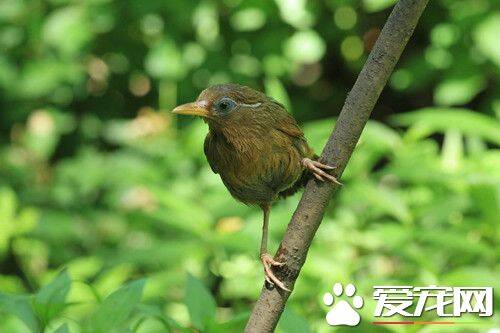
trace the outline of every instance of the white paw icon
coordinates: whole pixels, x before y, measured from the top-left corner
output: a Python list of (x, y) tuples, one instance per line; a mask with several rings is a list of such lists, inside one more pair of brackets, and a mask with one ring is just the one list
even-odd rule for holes
[(360, 316), (355, 309), (360, 309), (363, 305), (363, 301), (362, 297), (355, 295), (356, 289), (353, 284), (348, 284), (345, 289), (345, 294), (350, 298), (352, 298), (352, 305), (348, 302), (344, 300), (337, 301), (334, 306), (334, 295), (337, 297), (341, 296), (344, 292), (342, 284), (336, 282), (333, 287), (333, 296), (331, 292), (324, 293), (323, 300), (324, 304), (328, 306), (333, 306), (326, 316), (326, 320), (329, 325), (334, 326), (344, 325), (349, 326), (354, 326), (358, 325), (361, 319)]

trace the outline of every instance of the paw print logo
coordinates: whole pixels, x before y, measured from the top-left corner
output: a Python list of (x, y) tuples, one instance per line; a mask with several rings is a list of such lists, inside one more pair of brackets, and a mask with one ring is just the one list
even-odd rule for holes
[(355, 295), (356, 289), (353, 284), (349, 284), (345, 287), (345, 295), (352, 299), (350, 303), (344, 300), (336, 301), (335, 302), (334, 297), (340, 297), (344, 292), (343, 286), (339, 283), (335, 283), (333, 287), (333, 295), (329, 292), (324, 294), (323, 299), (324, 304), (328, 306), (333, 306), (326, 315), (326, 321), (331, 326), (338, 326), (342, 325), (351, 326), (355, 326), (359, 324), (361, 318), (355, 309), (360, 309), (363, 305), (363, 299), (361, 296)]

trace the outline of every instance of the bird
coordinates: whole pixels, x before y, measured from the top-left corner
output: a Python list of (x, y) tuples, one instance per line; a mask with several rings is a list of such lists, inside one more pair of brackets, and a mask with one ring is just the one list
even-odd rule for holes
[(281, 280), (277, 278), (272, 269), (274, 266), (281, 267), (285, 264), (274, 259), (268, 252), (267, 246), (270, 211), (272, 203), (283, 197), (291, 195), (301, 188), (313, 176), (319, 181), (328, 181), (341, 184), (330, 172), (334, 168), (319, 161), (317, 156), (308, 144), (303, 132), (294, 118), (281, 103), (261, 92), (250, 87), (233, 83), (213, 85), (203, 90), (195, 101), (175, 107), (172, 111), (174, 114), (200, 116), (208, 125), (209, 130), (204, 142), (204, 153), (213, 172), (219, 175), (223, 183), (234, 198), (245, 204), (259, 206), (263, 213), (262, 237), (260, 247), (260, 259), (264, 269), (265, 281), (286, 291), (290, 291)]

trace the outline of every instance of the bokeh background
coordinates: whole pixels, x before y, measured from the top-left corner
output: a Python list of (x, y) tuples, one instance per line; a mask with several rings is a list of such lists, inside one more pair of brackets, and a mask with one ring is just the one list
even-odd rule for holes
[[(209, 168), (201, 148), (207, 128), (200, 119), (174, 117), (168, 112), (177, 104), (194, 100), (202, 89), (213, 83), (236, 82), (258, 88), (282, 102), (301, 124), (311, 144), (319, 152), (326, 141), (345, 98), (391, 10), (394, 0), (223, 0), (162, 0), (1, 0), (0, 13), (0, 332), (240, 332), (263, 283), (263, 273), (257, 256), (262, 222), (259, 210), (236, 202)], [(426, 10), (382, 96), (343, 177), (344, 187), (331, 202), (279, 327), (278, 332), (343, 332), (326, 325), (322, 296), (337, 282), (354, 282), (365, 301), (362, 325), (350, 332), (372, 332), (373, 301), (369, 301), (373, 285), (425, 285), (499, 286), (500, 140), (500, 14), (495, 0), (432, 0)], [(483, 318), (480, 325), (437, 327), (377, 327), (377, 332), (497, 332), (498, 318)], [(274, 252), (301, 194), (274, 205), (271, 216), (270, 247)]]

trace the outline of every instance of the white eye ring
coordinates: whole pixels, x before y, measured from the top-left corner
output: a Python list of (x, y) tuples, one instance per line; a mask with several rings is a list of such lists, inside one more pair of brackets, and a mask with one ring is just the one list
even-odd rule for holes
[(250, 104), (240, 103), (240, 106), (254, 108), (258, 107), (263, 103), (257, 102), (259, 103)]

